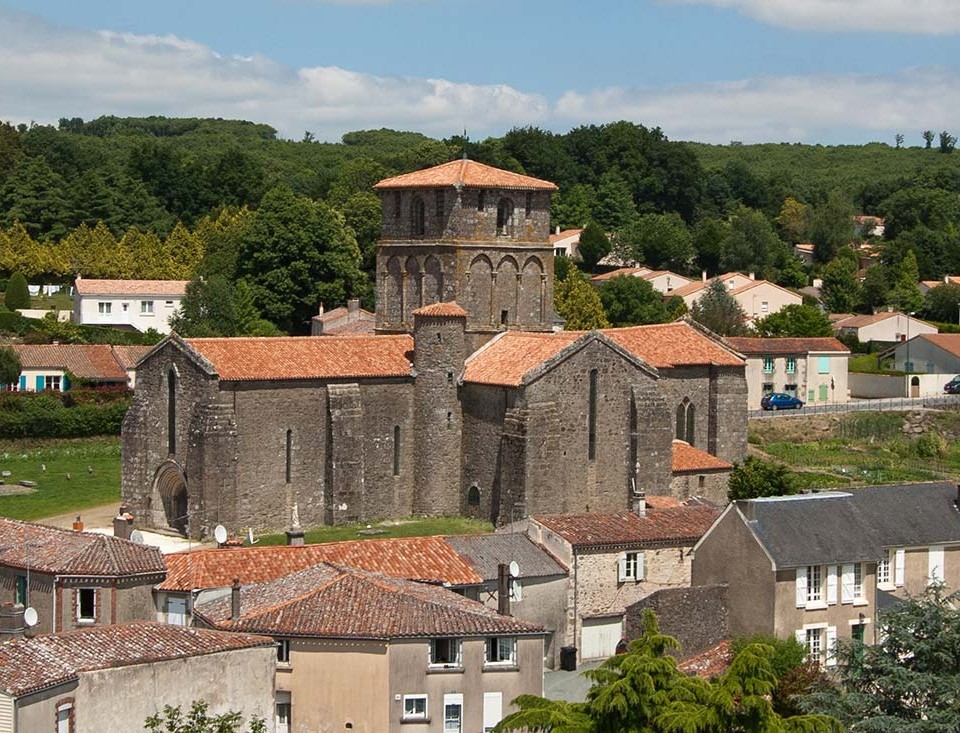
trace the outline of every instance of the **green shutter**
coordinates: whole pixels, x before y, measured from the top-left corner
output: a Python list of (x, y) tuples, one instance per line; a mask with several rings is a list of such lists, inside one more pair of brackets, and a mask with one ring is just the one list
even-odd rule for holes
[(61, 391), (65, 392), (70, 389), (70, 382), (68, 376), (64, 374), (61, 381)]

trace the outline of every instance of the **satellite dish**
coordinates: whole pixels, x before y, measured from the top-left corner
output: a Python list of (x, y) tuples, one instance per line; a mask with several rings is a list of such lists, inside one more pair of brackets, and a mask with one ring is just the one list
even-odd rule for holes
[(38, 621), (38, 615), (36, 610), (32, 607), (27, 607), (24, 611), (24, 621), (25, 625), (31, 628), (37, 625)]
[(509, 573), (512, 578), (517, 578), (520, 574), (520, 569), (519, 564), (515, 561), (511, 561), (509, 564)]
[(217, 543), (221, 545), (225, 543), (228, 537), (226, 528), (222, 525), (218, 524), (215, 528), (214, 533), (214, 537)]
[(132, 530), (130, 537), (130, 541), (139, 544), (144, 544), (145, 540), (143, 535), (140, 530)]

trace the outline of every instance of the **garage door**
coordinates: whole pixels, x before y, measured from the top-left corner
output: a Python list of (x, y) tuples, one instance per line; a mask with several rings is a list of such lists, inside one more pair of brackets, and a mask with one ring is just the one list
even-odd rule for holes
[(604, 658), (611, 656), (615, 653), (617, 644), (622, 636), (622, 620), (620, 616), (611, 618), (593, 619), (584, 619), (581, 634), (581, 649), (580, 653), (581, 659)]

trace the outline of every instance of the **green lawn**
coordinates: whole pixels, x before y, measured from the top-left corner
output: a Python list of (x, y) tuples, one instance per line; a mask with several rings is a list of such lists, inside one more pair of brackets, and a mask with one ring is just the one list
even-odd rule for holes
[(0, 441), (0, 471), (10, 471), (12, 475), (4, 478), (5, 485), (16, 485), (23, 479), (38, 483), (33, 493), (5, 496), (0, 496), (0, 515), (18, 519), (32, 520), (110, 503), (120, 501), (120, 439), (116, 437), (33, 441)]
[[(491, 523), (460, 517), (436, 517), (432, 518), (415, 517), (411, 518), (372, 523), (365, 523), (317, 528), (306, 532), (305, 540), (308, 544), (348, 540), (437, 535), (480, 534), (494, 531)], [(257, 538), (260, 545), (278, 545), (286, 543), (286, 535), (282, 533)], [(370, 534), (360, 532), (368, 529), (383, 530), (382, 533)]]

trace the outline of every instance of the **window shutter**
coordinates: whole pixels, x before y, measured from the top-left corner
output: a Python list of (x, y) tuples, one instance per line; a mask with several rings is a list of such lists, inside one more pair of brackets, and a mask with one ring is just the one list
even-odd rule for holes
[(904, 548), (897, 548), (895, 552), (894, 585), (901, 588), (904, 584), (904, 576), (905, 552)]
[(27, 391), (27, 379), (26, 375), (20, 375), (20, 379), (19, 381), (20, 387), (20, 391)]
[(796, 568), (796, 608), (803, 608), (806, 606), (807, 590), (807, 572), (806, 567)]
[(837, 663), (836, 653), (837, 631), (836, 626), (831, 626), (826, 628), (826, 666), (835, 666)]
[(837, 574), (838, 566), (834, 565), (829, 565), (827, 568), (827, 581), (826, 600), (828, 604), (837, 604)]
[(854, 599), (854, 568), (853, 564), (842, 564), (841, 581), (841, 602), (844, 604), (852, 603)]
[(627, 578), (626, 575), (626, 553), (621, 553), (618, 566), (619, 566), (618, 579), (621, 583), (625, 582)]
[(637, 575), (636, 580), (639, 581), (643, 580), (645, 576), (645, 557), (644, 552), (637, 552), (636, 573)]
[(40, 392), (44, 390), (45, 384), (45, 380), (43, 375), (37, 375), (36, 378), (36, 391)]
[(928, 583), (931, 584), (938, 581), (943, 581), (945, 577), (944, 570), (944, 550), (943, 546), (930, 546), (928, 549)]
[(68, 376), (64, 374), (61, 381), (61, 391), (65, 392), (69, 390), (70, 386), (70, 382)]

